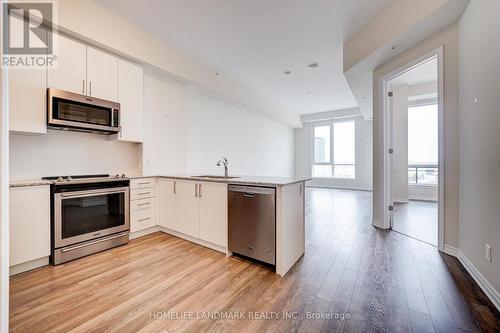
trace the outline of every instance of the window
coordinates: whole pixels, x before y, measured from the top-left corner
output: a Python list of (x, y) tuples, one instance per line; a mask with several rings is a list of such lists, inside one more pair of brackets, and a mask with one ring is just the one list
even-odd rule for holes
[(355, 179), (355, 121), (339, 121), (329, 125), (314, 126), (314, 140), (313, 144), (314, 158), (312, 176), (318, 178), (334, 178)]
[(408, 108), (408, 176), (409, 184), (420, 185), (437, 185), (438, 181), (438, 108), (437, 104), (430, 104), (411, 107)]

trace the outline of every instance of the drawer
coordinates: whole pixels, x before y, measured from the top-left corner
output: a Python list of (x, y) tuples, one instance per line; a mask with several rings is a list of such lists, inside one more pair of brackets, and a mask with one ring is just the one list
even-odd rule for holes
[(155, 183), (155, 178), (141, 178), (137, 179), (131, 179), (130, 182), (130, 188), (133, 189), (139, 189), (155, 187), (156, 181)]
[(155, 211), (154, 206), (153, 208), (143, 209), (130, 212), (130, 232), (134, 232), (148, 228), (156, 225), (155, 215)]
[(131, 189), (130, 192), (130, 200), (136, 200), (140, 199), (151, 198), (155, 197), (155, 192), (156, 192), (154, 187), (150, 188), (138, 189)]
[(154, 208), (155, 206), (155, 200), (156, 200), (153, 196), (152, 198), (148, 198), (142, 199), (132, 200), (130, 203), (130, 210), (133, 211), (143, 209)]

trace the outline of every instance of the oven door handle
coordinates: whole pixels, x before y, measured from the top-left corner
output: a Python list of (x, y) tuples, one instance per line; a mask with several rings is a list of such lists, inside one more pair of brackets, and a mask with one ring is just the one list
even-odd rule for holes
[(64, 248), (61, 249), (62, 252), (68, 252), (74, 250), (92, 245), (103, 242), (109, 240), (117, 238), (124, 236), (128, 234), (128, 230), (127, 232), (123, 232), (109, 237), (105, 237), (94, 241), (87, 242), (73, 246), (68, 247)]
[(106, 194), (125, 193), (129, 191), (129, 187), (120, 187), (118, 188), (108, 189), (94, 190), (80, 191), (74, 192), (56, 193), (56, 195), (61, 197), (62, 198), (68, 198), (85, 197), (101, 195)]

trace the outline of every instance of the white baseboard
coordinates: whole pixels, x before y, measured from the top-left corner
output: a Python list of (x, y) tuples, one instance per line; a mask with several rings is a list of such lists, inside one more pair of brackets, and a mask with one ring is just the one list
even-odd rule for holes
[(494, 304), (498, 311), (500, 311), (500, 294), (487, 280), (476, 268), (460, 250), (458, 254), (458, 259), (466, 269), (480, 287), (490, 300)]
[(310, 184), (306, 184), (306, 187), (313, 188), (318, 188), (337, 189), (348, 190), (363, 191), (367, 191), (372, 192), (372, 188), (365, 187), (349, 186), (334, 185), (330, 186), (331, 185)]
[(226, 248), (206, 241), (197, 238), (166, 228), (162, 226), (157, 226), (159, 231), (178, 237), (186, 240), (203, 246), (217, 251), (222, 253), (227, 254)]
[(129, 235), (129, 239), (131, 240), (137, 238), (142, 237), (149, 234), (160, 231), (159, 226), (154, 226), (152, 227), (134, 232), (131, 232)]
[(49, 256), (45, 257), (44, 257), (16, 265), (10, 267), (10, 271), (9, 275), (12, 276), (18, 274), (35, 269), (41, 267), (49, 265)]
[(458, 249), (454, 247), (444, 244), (444, 253), (448, 254), (457, 258), (467, 271), (498, 310), (500, 311), (500, 294), (487, 280), (462, 252)]
[(459, 254), (459, 249), (456, 248), (452, 246), (445, 244), (444, 245), (444, 253), (458, 258)]

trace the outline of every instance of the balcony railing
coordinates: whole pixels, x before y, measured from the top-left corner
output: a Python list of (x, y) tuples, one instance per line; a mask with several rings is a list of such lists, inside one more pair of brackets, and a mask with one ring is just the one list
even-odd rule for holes
[(424, 185), (438, 185), (438, 165), (428, 165), (424, 164), (416, 165), (413, 164), (408, 166), (408, 176), (409, 184)]

